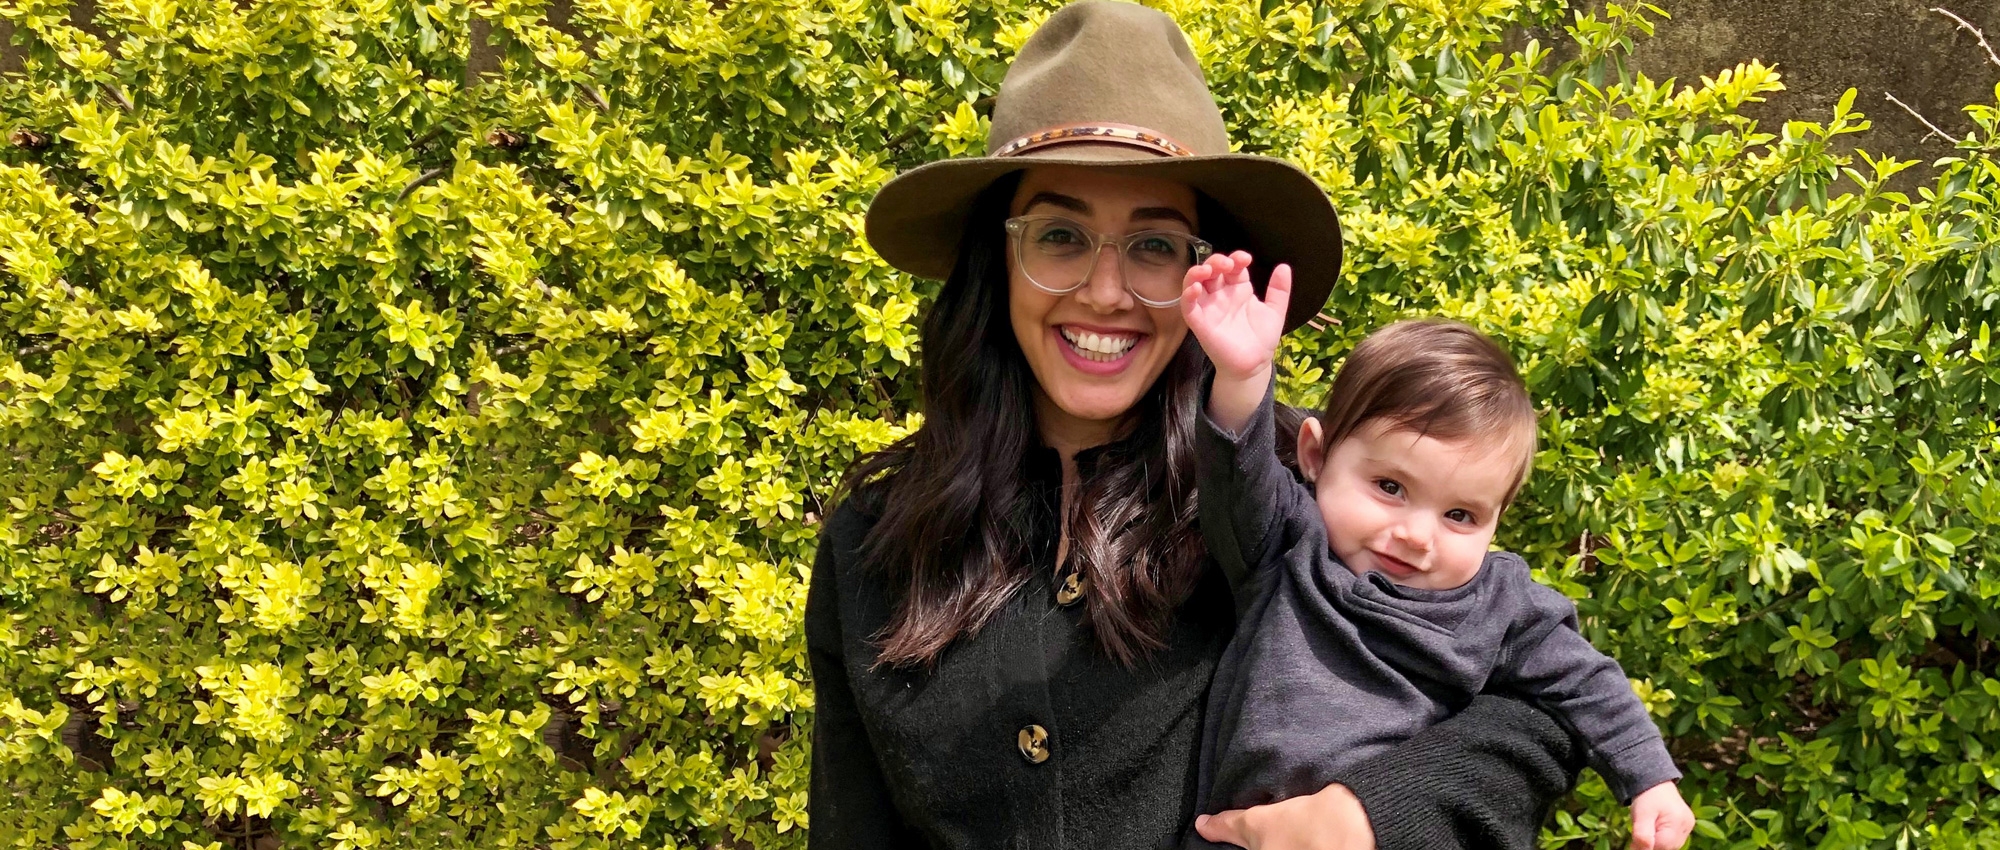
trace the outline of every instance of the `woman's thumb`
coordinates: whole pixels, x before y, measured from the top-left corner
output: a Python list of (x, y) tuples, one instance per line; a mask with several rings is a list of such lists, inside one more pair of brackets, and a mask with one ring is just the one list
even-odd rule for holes
[(1210, 842), (1230, 844), (1240, 846), (1244, 844), (1240, 829), (1243, 816), (1242, 811), (1230, 811), (1215, 815), (1200, 815), (1195, 822), (1196, 832)]

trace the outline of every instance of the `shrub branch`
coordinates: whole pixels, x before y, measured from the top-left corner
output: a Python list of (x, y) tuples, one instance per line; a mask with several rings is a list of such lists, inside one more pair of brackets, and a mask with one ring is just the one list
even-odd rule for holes
[(1891, 93), (1885, 92), (1885, 98), (1899, 107), (1923, 124), (1934, 134), (1954, 145), (1960, 144), (1960, 140), (1945, 132), (1916, 110), (1897, 98)]
[(1991, 63), (1996, 67), (2000, 67), (2000, 56), (1991, 45), (1982, 31), (1958, 15), (1942, 7), (1931, 7), (1930, 11), (1948, 18), (1955, 22), (1957, 26), (1973, 35)]

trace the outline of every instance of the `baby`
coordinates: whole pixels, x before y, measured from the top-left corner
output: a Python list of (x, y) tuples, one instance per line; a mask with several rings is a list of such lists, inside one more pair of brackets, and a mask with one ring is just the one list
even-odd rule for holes
[(1407, 320), (1379, 330), (1355, 347), (1336, 376), (1322, 418), (1307, 420), (1297, 436), (1298, 465), (1312, 487), (1302, 487), (1275, 455), (1273, 364), (1291, 290), (1290, 268), (1278, 265), (1261, 300), (1249, 280), (1249, 254), (1238, 252), (1191, 268), (1182, 300), (1184, 315), (1215, 367), (1198, 449), (1201, 524), (1208, 548), (1227, 573), (1238, 604), (1239, 628), (1216, 671), (1209, 700), (1198, 789), (1201, 812), (1209, 814), (1318, 793), (1349, 769), (1459, 711), (1482, 691), (1516, 695), (1544, 708), (1586, 742), (1590, 762), (1633, 813), (1633, 845), (1669, 850), (1683, 846), (1695, 821), (1674, 783), (1680, 777), (1652, 720), (1616, 662), (1595, 650), (1577, 631), (1574, 606), (1564, 595), (1535, 583), (1519, 556), (1489, 549), (1498, 521), (1529, 473), (1535, 446), (1535, 414), (1524, 384), (1501, 348), (1463, 324)]

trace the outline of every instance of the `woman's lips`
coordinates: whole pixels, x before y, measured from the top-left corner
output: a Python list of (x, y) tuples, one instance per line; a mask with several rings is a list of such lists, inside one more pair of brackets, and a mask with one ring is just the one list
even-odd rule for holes
[[(1065, 326), (1051, 326), (1049, 333), (1066, 362), (1078, 371), (1094, 376), (1109, 376), (1121, 373), (1135, 361), (1135, 355), (1150, 341), (1150, 335), (1138, 334), (1136, 340), (1126, 351), (1109, 360), (1094, 360), (1084, 354), (1064, 335)], [(1091, 333), (1100, 336), (1127, 336), (1132, 332), (1117, 332), (1072, 325), (1067, 326), (1072, 333)]]

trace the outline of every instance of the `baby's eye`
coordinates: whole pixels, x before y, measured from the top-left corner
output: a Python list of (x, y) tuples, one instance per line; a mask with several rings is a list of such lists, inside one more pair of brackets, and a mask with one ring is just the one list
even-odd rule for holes
[(1446, 518), (1456, 523), (1467, 524), (1476, 524), (1476, 519), (1473, 514), (1466, 510), (1462, 509), (1454, 509), (1449, 511), (1445, 514)]
[(1377, 479), (1376, 484), (1378, 488), (1387, 495), (1398, 496), (1403, 492), (1402, 487), (1399, 482), (1391, 479)]

